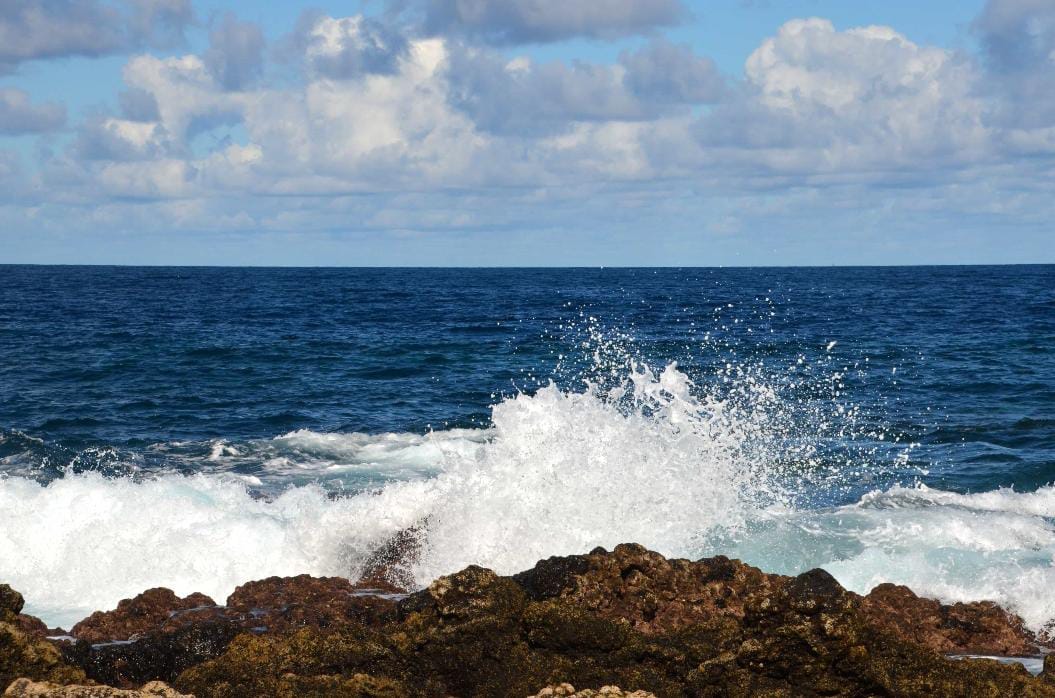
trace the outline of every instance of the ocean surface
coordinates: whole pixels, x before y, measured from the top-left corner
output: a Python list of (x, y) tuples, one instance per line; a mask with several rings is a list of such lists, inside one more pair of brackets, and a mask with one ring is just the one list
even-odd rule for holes
[(400, 531), (414, 530), (422, 551), (401, 570), (421, 585), (473, 562), (510, 574), (541, 558), (633, 541), (675, 556), (732, 555), (771, 571), (794, 573), (821, 565), (857, 592), (889, 580), (947, 600), (994, 599), (1042, 630), (1055, 613), (1055, 266), (736, 269), (265, 269), (0, 266), (0, 579), (25, 593), (30, 612), (62, 625), (156, 585), (223, 598), (239, 583), (275, 574), (359, 575), (367, 557)]

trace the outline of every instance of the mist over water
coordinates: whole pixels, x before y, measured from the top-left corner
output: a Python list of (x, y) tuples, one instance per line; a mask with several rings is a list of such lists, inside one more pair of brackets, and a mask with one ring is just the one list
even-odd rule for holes
[[(45, 303), (30, 288), (65, 274), (98, 283), (97, 270), (26, 270), (25, 289), (0, 288), (4, 359), (0, 383), (9, 399), (0, 408), (0, 577), (25, 593), (30, 611), (53, 623), (68, 623), (154, 585), (223, 598), (244, 580), (299, 573), (358, 576), (368, 555), (403, 530), (415, 530), (422, 552), (404, 571), (419, 585), (473, 563), (513, 574), (544, 557), (633, 541), (675, 556), (733, 555), (771, 571), (793, 573), (821, 565), (855, 591), (890, 580), (948, 600), (992, 599), (1012, 607), (1038, 630), (1055, 616), (1055, 490), (1046, 486), (1055, 470), (1052, 358), (1036, 348), (1055, 334), (1050, 267), (1008, 279), (1008, 269), (960, 271), (956, 281), (984, 282), (1017, 302), (981, 310), (920, 270), (740, 272), (622, 270), (610, 278), (590, 272), (391, 272), (395, 277), (258, 271), (246, 277), (272, 292), (266, 303), (252, 283), (215, 306), (214, 270), (196, 270), (197, 301), (132, 302), (136, 284), (167, 290), (184, 282), (165, 270), (121, 270), (79, 316), (80, 295), (57, 285)], [(309, 304), (295, 282), (313, 281), (320, 297)], [(31, 347), (64, 322), (58, 339)], [(93, 367), (73, 359), (99, 351)], [(37, 309), (14, 303), (36, 297)]]

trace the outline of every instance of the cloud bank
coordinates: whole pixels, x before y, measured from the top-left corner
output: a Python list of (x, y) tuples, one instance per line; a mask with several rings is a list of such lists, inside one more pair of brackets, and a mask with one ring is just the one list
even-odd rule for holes
[[(614, 237), (662, 225), (699, 237), (735, 235), (760, 221), (801, 227), (821, 208), (838, 224), (876, 232), (894, 215), (909, 231), (958, 216), (1020, 225), (1042, 234), (1052, 208), (1055, 128), (1055, 10), (1042, 0), (991, 0), (971, 27), (980, 49), (974, 53), (918, 44), (890, 26), (837, 27), (824, 18), (794, 19), (779, 27), (746, 58), (741, 74), (722, 74), (708, 56), (656, 33), (688, 16), (682, 4), (668, 0), (573, 3), (544, 0), (461, 0), (415, 5), (417, 11), (337, 17), (308, 13), (283, 37), (267, 41), (259, 27), (229, 14), (212, 20), (208, 45), (200, 54), (137, 54), (128, 58), (111, 113), (94, 114), (76, 124), (69, 144), (40, 156), (26, 185), (0, 211), (8, 221), (35, 229), (114, 226), (120, 229), (291, 233), (356, 231), (413, 234), (515, 229), (604, 228)], [(4, 31), (23, 34), (19, 44), (0, 43), (0, 59), (8, 65), (52, 55), (95, 54), (172, 38), (189, 22), (190, 6), (171, 0), (110, 5), (82, 0), (19, 2), (3, 9)], [(62, 105), (35, 102), (24, 91), (0, 91), (0, 133), (52, 132), (67, 123)], [(609, 62), (533, 59), (515, 45), (579, 38), (606, 40), (631, 35), (645, 37)], [(44, 42), (41, 16), (120, 16), (119, 35), (55, 33)], [(9, 153), (0, 171), (25, 175), (23, 161)]]

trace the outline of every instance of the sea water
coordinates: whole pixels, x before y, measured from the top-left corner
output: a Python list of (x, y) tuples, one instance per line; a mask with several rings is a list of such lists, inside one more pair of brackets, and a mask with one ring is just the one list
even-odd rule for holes
[(372, 553), (399, 533), (412, 532), (420, 549), (399, 571), (418, 585), (473, 563), (511, 574), (545, 557), (634, 541), (673, 556), (731, 555), (776, 573), (823, 567), (856, 592), (890, 580), (947, 601), (993, 599), (1018, 612), (1038, 631), (1055, 616), (1055, 267), (477, 270), (0, 267), (0, 578), (25, 594), (28, 612), (64, 626), (154, 585), (223, 598), (242, 582), (276, 574), (358, 575)]

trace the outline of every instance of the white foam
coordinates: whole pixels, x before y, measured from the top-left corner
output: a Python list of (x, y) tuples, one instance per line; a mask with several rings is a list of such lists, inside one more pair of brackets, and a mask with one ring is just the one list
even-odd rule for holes
[[(11, 478), (0, 481), (0, 511), (4, 512), (0, 535), (0, 578), (25, 594), (29, 610), (52, 623), (70, 624), (92, 610), (113, 608), (117, 601), (156, 585), (171, 586), (179, 595), (199, 590), (221, 601), (241, 582), (274, 574), (351, 574), (355, 566), (345, 562), (347, 546), (355, 546), (357, 536), (347, 530), (347, 524), (367, 512), (362, 502), (329, 500), (316, 486), (294, 488), (271, 502), (251, 498), (239, 481), (221, 477), (168, 475), (139, 483), (89, 473), (67, 476), (44, 487), (30, 480)], [(382, 535), (388, 519), (376, 519), (371, 534)], [(390, 532), (400, 529), (400, 523), (388, 524)]]
[(857, 504), (826, 511), (800, 511), (787, 514), (726, 550), (768, 570), (796, 573), (817, 566), (824, 567), (849, 589), (865, 594), (883, 581), (907, 585), (920, 595), (938, 598), (946, 602), (992, 600), (1018, 613), (1032, 629), (1042, 630), (1055, 616), (1055, 488), (1049, 486), (1027, 494), (1007, 489), (975, 494), (960, 494), (931, 489), (921, 485), (913, 488), (898, 487), (866, 495)]
[(0, 536), (0, 576), (24, 592), (31, 610), (51, 622), (69, 622), (91, 610), (113, 607), (117, 601), (151, 586), (165, 585), (182, 594), (197, 590), (222, 599), (240, 582), (273, 574), (313, 573), (355, 576), (367, 555), (401, 529), (422, 524), (423, 554), (410, 571), (420, 584), (474, 562), (508, 574), (530, 566), (541, 557), (634, 540), (671, 554), (689, 554), (714, 526), (734, 527), (749, 514), (765, 488), (742, 447), (753, 428), (738, 422), (731, 405), (693, 396), (689, 381), (672, 365), (657, 376), (639, 367), (623, 395), (605, 398), (592, 389), (570, 394), (551, 386), (495, 405), (492, 430), (371, 439), (358, 435), (327, 436), (299, 431), (280, 439), (357, 458), (377, 463), (395, 450), (419, 466), (425, 461), (440, 469), (439, 475), (389, 484), (381, 490), (333, 500), (315, 486), (295, 487), (270, 502), (251, 498), (242, 481), (226, 476), (161, 476), (140, 483), (91, 474), (69, 475), (46, 486), (15, 477), (0, 481), (0, 510), (6, 513)]
[[(474, 563), (512, 574), (542, 558), (634, 541), (668, 555), (695, 557), (718, 553), (734, 554), (769, 571), (797, 572), (823, 565), (848, 587), (864, 593), (881, 581), (904, 583), (921, 593), (949, 600), (993, 599), (1019, 612), (1034, 629), (1055, 617), (1055, 489), (961, 495), (918, 487), (872, 493), (853, 506), (821, 511), (794, 510), (787, 503), (796, 492), (783, 489), (795, 480), (780, 468), (778, 451), (799, 435), (781, 420), (774, 393), (762, 382), (739, 381), (749, 400), (724, 399), (698, 391), (673, 364), (657, 374), (639, 365), (621, 385), (567, 393), (552, 386), (502, 401), (493, 408), (493, 428), (418, 435), (384, 435), (293, 433), (272, 440), (273, 457), (307, 452), (324, 467), (373, 467), (406, 475), (378, 490), (336, 499), (314, 484), (294, 487), (268, 501), (250, 496), (246, 481), (230, 475), (160, 476), (137, 482), (89, 473), (66, 476), (46, 486), (14, 476), (0, 481), (0, 578), (25, 594), (29, 611), (54, 624), (67, 624), (152, 586), (168, 586), (181, 595), (201, 590), (221, 602), (238, 583), (271, 575), (312, 574), (357, 577), (368, 555), (401, 530), (418, 527), (424, 552), (407, 570), (419, 584)], [(224, 445), (210, 450), (216, 459), (238, 458)], [(299, 468), (301, 457), (282, 467)]]

